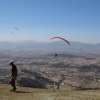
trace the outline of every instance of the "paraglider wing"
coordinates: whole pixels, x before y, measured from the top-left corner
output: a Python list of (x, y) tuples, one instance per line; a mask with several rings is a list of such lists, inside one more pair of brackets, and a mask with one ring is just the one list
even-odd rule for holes
[(17, 29), (18, 31), (18, 28), (16, 27), (11, 27)]
[(70, 43), (65, 39), (61, 37), (56, 36), (54, 37), (53, 37), (49, 40), (55, 39), (53, 38), (58, 38), (63, 40), (67, 42), (70, 47)]

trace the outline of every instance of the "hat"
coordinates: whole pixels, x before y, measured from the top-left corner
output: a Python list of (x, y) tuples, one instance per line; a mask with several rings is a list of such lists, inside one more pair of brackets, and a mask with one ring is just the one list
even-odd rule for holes
[(14, 62), (13, 60), (10, 60), (9, 64), (11, 63), (15, 63)]

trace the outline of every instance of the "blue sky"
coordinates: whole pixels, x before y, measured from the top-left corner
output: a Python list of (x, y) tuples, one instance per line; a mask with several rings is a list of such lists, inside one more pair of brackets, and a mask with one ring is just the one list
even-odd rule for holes
[[(0, 0), (0, 41), (4, 41), (23, 40), (34, 40), (42, 42), (50, 42), (50, 38), (54, 36), (60, 36), (68, 40), (69, 41), (77, 41), (85, 43), (100, 43), (100, 0)], [(11, 27), (16, 26), (18, 29), (18, 31), (14, 28)], [(54, 39), (57, 40), (59, 39)], [(12, 33), (13, 31), (13, 35)]]

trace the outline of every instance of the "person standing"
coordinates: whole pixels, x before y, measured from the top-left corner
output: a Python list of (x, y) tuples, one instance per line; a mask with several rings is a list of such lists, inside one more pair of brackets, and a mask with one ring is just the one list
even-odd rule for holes
[(17, 76), (17, 69), (16, 65), (15, 65), (13, 60), (12, 60), (8, 63), (12, 66), (11, 73), (11, 78), (9, 82), (9, 85), (10, 83), (13, 88), (11, 91), (15, 91), (17, 89), (15, 85), (15, 81)]

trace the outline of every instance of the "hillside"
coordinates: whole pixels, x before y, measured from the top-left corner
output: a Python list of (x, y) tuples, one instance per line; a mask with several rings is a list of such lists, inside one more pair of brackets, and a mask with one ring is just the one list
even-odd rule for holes
[[(100, 100), (100, 52), (99, 48), (100, 46), (93, 48), (97, 45), (92, 45), (92, 48), (86, 48), (89, 46), (84, 47), (81, 43), (79, 48), (77, 46), (73, 45), (73, 47), (68, 47), (64, 53), (64, 51), (59, 49), (59, 52), (57, 48), (61, 48), (65, 47), (66, 49), (66, 46), (59, 47), (59, 45), (54, 47), (47, 44), (47, 48), (43, 45), (39, 46), (41, 48), (39, 49), (34, 46), (30, 46), (35, 49), (33, 49), (29, 48), (29, 50), (24, 49), (24, 45), (19, 49), (18, 50), (17, 45), (13, 45), (16, 47), (8, 46), (12, 48), (9, 49), (4, 49), (4, 51), (2, 47), (0, 50), (0, 83), (4, 83), (0, 85), (0, 90), (1, 88), (0, 95), (0, 100)], [(15, 93), (10, 92), (11, 86), (6, 84), (10, 78), (11, 65), (10, 67), (9, 64), (9, 59), (13, 59), (18, 69), (18, 76), (16, 81), (17, 85), (18, 83), (17, 90)], [(60, 84), (60, 88), (58, 90), (57, 88), (58, 84)], [(55, 53), (57, 53), (57, 57), (53, 57)], [(58, 42), (54, 42), (56, 43), (52, 45), (57, 45)], [(6, 46), (2, 45), (6, 48)], [(76, 47), (76, 49), (72, 48)], [(44, 46), (45, 48), (41, 47)], [(49, 50), (47, 50), (48, 47)]]
[(65, 89), (66, 90), (59, 89), (61, 90), (55, 89), (56, 90), (52, 89), (41, 89), (31, 88), (21, 87), (17, 86), (17, 88), (16, 92), (10, 92), (11, 86), (6, 84), (0, 84), (0, 90), (3, 90), (1, 91), (0, 92), (0, 100), (100, 100), (100, 90), (84, 90), (78, 91), (74, 90), (73, 92), (73, 90), (69, 90)]
[(1, 50), (0, 55), (1, 56), (0, 61), (0, 82), (3, 83), (8, 83), (8, 81), (10, 77), (11, 65), (10, 67), (8, 63), (11, 57), (12, 58), (13, 58), (18, 69), (18, 72), (17, 83), (21, 86), (37, 88), (52, 88), (53, 85), (56, 84), (54, 85), (60, 84), (61, 88), (63, 86), (61, 85), (68, 86), (69, 86), (70, 89), (82, 89), (80, 90), (87, 89), (100, 89), (100, 58), (99, 54), (98, 56), (94, 53), (83, 53), (79, 54), (73, 53), (58, 53), (58, 57), (54, 57), (54, 53), (46, 53), (40, 52), (40, 53), (30, 50), (32, 51), (28, 51), (24, 50), (22, 51), (18, 50), (6, 51)]

